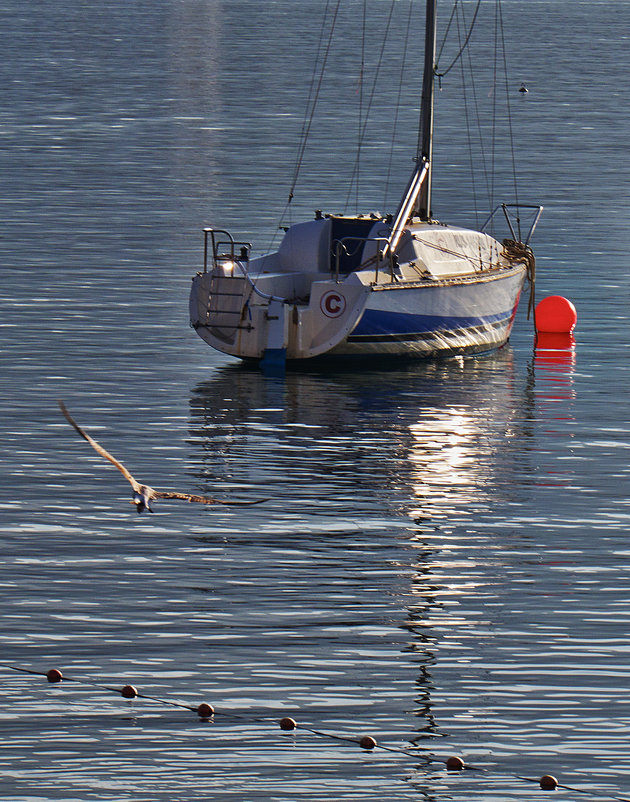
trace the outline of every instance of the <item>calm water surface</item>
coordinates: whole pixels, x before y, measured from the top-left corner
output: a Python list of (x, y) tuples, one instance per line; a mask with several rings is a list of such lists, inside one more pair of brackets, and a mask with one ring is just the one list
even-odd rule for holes
[[(188, 0), (8, 3), (0, 3), (2, 175), (0, 257), (2, 419), (0, 553), (1, 654), (0, 795), (7, 800), (367, 800), (528, 800), (541, 794), (534, 780), (549, 772), (588, 799), (630, 798), (630, 546), (628, 542), (630, 437), (628, 323), (630, 174), (627, 144), (629, 2), (506, 2), (503, 11), (515, 90), (511, 102), (522, 182), (521, 197), (547, 206), (536, 239), (539, 297), (559, 292), (572, 298), (580, 314), (574, 350), (535, 350), (523, 304), (510, 346), (491, 357), (368, 371), (310, 370), (269, 377), (210, 351), (187, 326), (187, 291), (201, 258), (201, 226), (212, 223), (264, 245), (286, 199), (324, 3)], [(308, 155), (293, 220), (317, 207), (340, 211), (353, 152), (357, 85), (348, 54), (337, 53), (331, 64), (342, 111), (327, 86), (322, 97), (324, 151)], [(140, 478), (156, 486), (269, 502), (259, 506), (211, 508), (162, 501), (153, 516), (135, 514), (124, 479), (69, 428), (55, 405), (63, 397), (76, 418)], [(449, 81), (444, 80), (437, 120), (449, 134), (437, 149), (436, 211), (442, 218), (464, 223), (475, 205), (457, 180), (466, 163)], [(392, 134), (384, 129), (363, 147), (366, 172), (359, 189), (367, 208), (384, 208), (382, 148)], [(391, 168), (391, 187), (404, 186), (413, 150), (414, 99)], [(109, 690), (128, 683), (163, 702), (215, 704), (215, 720), (201, 723), (191, 710), (146, 698), (128, 702)], [(387, 114), (396, 67), (387, 61), (375, 105)], [(55, 684), (6, 666), (44, 672), (54, 666), (82, 682)], [(391, 4), (371, 3), (368, 36), (383, 28)], [(363, 4), (356, 0), (339, 20), (341, 34), (350, 35)], [(383, 747), (370, 752), (327, 735), (355, 738), (368, 733)], [(478, 771), (446, 772), (444, 759), (460, 755)], [(308, 729), (283, 734), (276, 721), (287, 714)], [(410, 64), (418, 61), (423, 37), (411, 42)]]

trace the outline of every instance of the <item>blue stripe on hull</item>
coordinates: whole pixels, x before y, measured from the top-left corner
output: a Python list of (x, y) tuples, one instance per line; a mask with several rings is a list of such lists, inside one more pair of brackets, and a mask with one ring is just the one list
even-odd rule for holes
[(480, 317), (467, 316), (463, 317), (451, 317), (428, 315), (417, 315), (375, 310), (366, 310), (362, 318), (349, 337), (349, 341), (378, 337), (396, 337), (430, 334), (434, 332), (457, 331), (480, 327), (484, 329), (491, 329), (500, 327), (508, 322), (512, 316), (512, 310), (497, 314)]

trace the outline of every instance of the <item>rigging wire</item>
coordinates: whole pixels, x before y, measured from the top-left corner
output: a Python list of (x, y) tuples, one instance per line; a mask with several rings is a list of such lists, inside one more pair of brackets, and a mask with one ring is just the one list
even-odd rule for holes
[(403, 42), (403, 56), (401, 62), (394, 116), (392, 128), (392, 136), (388, 164), (385, 181), (383, 209), (387, 209), (389, 189), (392, 168), (394, 148), (395, 145), (399, 114), (401, 105), (401, 98), (404, 76), (406, 72), (408, 52), (409, 33), (410, 33), (413, 8), (413, 0), (410, 0), (404, 39)]
[[(384, 32), (376, 68), (365, 114), (360, 133), (359, 140), (361, 146), (365, 139), (367, 128), (367, 124), (375, 95), (381, 68), (383, 63), (383, 57), (388, 39), (391, 26), (392, 17), (397, 0), (392, 0)], [(345, 207), (347, 208), (355, 179), (358, 183), (359, 158), (357, 153), (354, 163), (352, 172), (349, 180), (348, 191), (345, 202)]]
[[(320, 32), (317, 50), (302, 129), (301, 137), (296, 158), (292, 180), (285, 206), (280, 216), (280, 222), (284, 219), (292, 202), (298, 178), (303, 162), (308, 141), (314, 118), (315, 110), (320, 96), (322, 84), (331, 47), (341, 1), (337, 0), (333, 13), (325, 49), (322, 58), (321, 53), (323, 47), (325, 26), (328, 16), (330, 0), (327, 0)], [(318, 72), (318, 63), (321, 57), (321, 65)], [(277, 229), (273, 238), (274, 240), (277, 233)]]
[(494, 208), (494, 192), (496, 177), (497, 132), (497, 98), (498, 54), (498, 26), (499, 22), (497, 12), (498, 2), (494, 8), (494, 48), (492, 64), (492, 112), (491, 119), (492, 123), (490, 141), (490, 209)]
[(514, 140), (511, 109), (509, 97), (508, 69), (503, 20), (501, 2), (497, 3), (500, 22), (500, 29), (505, 83), (506, 101), (506, 107), (508, 126), (508, 132), (512, 166), (512, 175), (514, 186), (515, 199), (517, 214), (516, 218), (519, 242), (522, 239), (520, 215), (518, 211), (519, 198)]
[(451, 12), (451, 14), (443, 35), (442, 42), (438, 51), (437, 56), (435, 60), (437, 65), (440, 61), (444, 47), (448, 38), (450, 29), (458, 8), (458, 0), (455, 0)]
[[(481, 4), (481, 0), (478, 0), (473, 16), (467, 35), (464, 42), (459, 51), (448, 67), (443, 71), (436, 73), (439, 78), (446, 76), (459, 60), (467, 46), (473, 31), (479, 10)], [(456, 1), (455, 5), (457, 5), (457, 0)]]
[[(458, 0), (455, 0), (442, 40), (435, 59), (434, 70), (434, 75), (438, 78), (440, 90), (441, 88), (441, 79), (449, 73), (460, 60), (467, 49), (477, 18), (481, 4), (481, 0), (477, 0), (477, 2), (469, 28), (463, 43), (459, 34), (459, 11), (460, 5)], [(438, 68), (438, 66), (448, 38), (450, 30), (454, 20), (456, 20), (458, 29), (458, 36), (460, 44), (460, 48), (458, 52), (447, 68), (441, 72)], [(420, 117), (416, 160), (419, 160), (421, 151), (422, 123), (422, 117)], [(464, 20), (464, 12), (462, 7), (461, 12), (462, 20)]]
[(306, 126), (303, 132), (302, 138), (298, 152), (292, 183), (290, 189), (288, 203), (292, 200), (298, 177), (302, 164), (305, 153), (308, 140), (314, 117), (315, 110), (319, 99), (322, 84), (328, 58), (330, 51), (341, 0), (337, 0), (331, 24), (327, 43), (314, 95), (310, 104), (310, 109)]
[[(475, 171), (475, 164), (480, 165), (491, 208), (495, 192), (495, 166), (497, 146), (497, 102), (500, 67), (504, 74), (507, 105), (508, 130), (513, 184), (517, 204), (518, 194), (512, 116), (510, 108), (504, 24), (500, 1), (497, 0), (494, 24), (494, 54), (492, 62), (491, 117), (490, 137), (483, 137), (482, 113), (475, 85), (470, 43), (479, 15), (481, 0), (477, 0), (471, 18), (467, 20), (463, 2), (455, 0), (435, 62), (435, 75), (441, 81), (456, 65), (460, 65), (464, 96), (464, 112), (471, 162), (471, 171), (475, 218), (479, 216)], [(289, 212), (305, 154), (323, 84), (341, 4), (341, 0), (327, 0), (320, 32), (315, 60), (289, 194), (280, 220), (284, 220)], [(396, 0), (392, 0), (383, 34), (376, 68), (369, 92), (366, 91), (367, 15), (367, 0), (363, 0), (363, 8), (358, 86), (358, 133), (356, 155), (349, 180), (345, 205), (347, 209), (354, 189), (358, 208), (359, 200), (361, 158), (366, 139), (368, 125), (391, 31)], [(394, 115), (392, 138), (385, 184), (385, 204), (389, 193), (396, 129), (398, 122), (403, 79), (407, 66), (413, 2), (410, 1), (402, 48), (403, 52)], [(454, 26), (457, 31), (458, 51), (442, 71), (439, 66), (449, 34)], [(475, 125), (479, 139), (480, 159), (474, 159), (471, 130)], [(520, 217), (517, 221), (520, 237)]]
[[(479, 1), (476, 6), (471, 21), (467, 22), (463, 4), (456, 0), (447, 27), (447, 32), (455, 26), (457, 33), (459, 49), (456, 56), (445, 70), (439, 71), (436, 66), (436, 76), (440, 78), (446, 75), (459, 60), (460, 64), (463, 94), (464, 112), (469, 149), (474, 211), (478, 223), (479, 207), (476, 168), (480, 166), (488, 199), (480, 205), (494, 208), (497, 154), (499, 143), (498, 126), (500, 91), (504, 85), (507, 120), (507, 132), (511, 163), (511, 170), (516, 204), (518, 204), (518, 187), (513, 123), (509, 97), (509, 85), (505, 28), (500, 0), (495, 3), (493, 52), (490, 63), (491, 69), (490, 108), (489, 112), (490, 126), (489, 135), (484, 135), (483, 115), (478, 94), (470, 42), (479, 9)], [(476, 160), (472, 149), (477, 136), (479, 156)], [(521, 237), (521, 218), (517, 215), (518, 236)], [(438, 53), (443, 54), (446, 41), (446, 33)], [(472, 136), (472, 127), (476, 127), (476, 137)]]
[[(361, 56), (358, 83), (359, 102), (358, 115), (358, 121), (357, 160), (360, 164), (362, 143), (361, 134), (363, 122), (363, 92), (364, 88), (363, 83), (365, 67), (366, 24), (367, 12), (367, 0), (363, 0), (362, 30), (361, 43)], [(359, 200), (359, 174), (356, 183), (356, 205), (358, 208)]]
[[(479, 225), (479, 212), (477, 200), (475, 160), (473, 150), (473, 145), (472, 128), (469, 111), (468, 86), (466, 78), (466, 58), (463, 57), (460, 61), (460, 68), (463, 91), (464, 111), (468, 144), (468, 152), (470, 168), (475, 219), (478, 229)], [(480, 126), (479, 108), (477, 102), (475, 84), (473, 80), (470, 82), (473, 98), (473, 109), (477, 123), (478, 129), (480, 132)], [(466, 49), (466, 55), (468, 63), (469, 73), (472, 77), (473, 72), (470, 48)], [(462, 36), (458, 16), (457, 21), (458, 38), (461, 47)], [(462, 23), (465, 27), (465, 14), (463, 6), (461, 10)], [(482, 148), (482, 164), (484, 154)]]
[(301, 145), (307, 127), (310, 109), (316, 82), (317, 69), (321, 56), (324, 39), (324, 32), (330, 4), (330, 0), (326, 0), (326, 4), (321, 23), (316, 52), (309, 88), (307, 100), (304, 111), (304, 115), (300, 137), (300, 143)]

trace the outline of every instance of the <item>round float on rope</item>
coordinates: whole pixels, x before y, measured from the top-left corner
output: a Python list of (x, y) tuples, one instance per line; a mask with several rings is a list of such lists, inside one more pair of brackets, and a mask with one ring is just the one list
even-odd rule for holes
[(125, 685), (120, 692), (123, 697), (127, 699), (135, 699), (138, 695), (137, 689), (131, 685)]
[(48, 670), (46, 676), (49, 683), (56, 683), (62, 681), (63, 677), (62, 672), (55, 668)]
[(460, 757), (456, 756), (452, 756), (447, 759), (446, 764), (447, 769), (453, 771), (459, 771), (463, 770), (465, 765), (463, 761)]
[(538, 303), (535, 309), (535, 327), (537, 332), (571, 334), (577, 322), (577, 313), (575, 307), (572, 302), (562, 296), (555, 295), (553, 296), (548, 296)]
[(556, 778), (551, 775), (545, 775), (540, 778), (540, 788), (543, 790), (556, 790), (558, 786), (558, 782)]
[(196, 709), (197, 714), (201, 718), (211, 718), (214, 714), (214, 710), (213, 706), (205, 702), (201, 702)]
[(280, 728), (284, 731), (292, 731), (296, 729), (297, 725), (294, 719), (289, 717), (285, 717), (280, 720), (279, 724)]
[(371, 750), (375, 748), (377, 744), (376, 740), (372, 736), (366, 735), (360, 739), (359, 744), (363, 749), (367, 750)]

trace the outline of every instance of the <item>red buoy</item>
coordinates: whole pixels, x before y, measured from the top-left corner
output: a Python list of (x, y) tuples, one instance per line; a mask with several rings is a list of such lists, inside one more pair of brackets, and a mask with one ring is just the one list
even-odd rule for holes
[(284, 731), (291, 731), (296, 729), (297, 725), (294, 719), (289, 717), (285, 717), (280, 720), (279, 724), (280, 728)]
[(452, 756), (447, 759), (446, 764), (447, 769), (453, 771), (459, 771), (463, 770), (465, 765), (463, 761), (460, 757), (456, 756)]
[(134, 686), (130, 685), (125, 685), (120, 691), (122, 696), (127, 699), (135, 699), (138, 695), (138, 691)]
[(538, 303), (535, 309), (535, 327), (537, 332), (570, 334), (575, 327), (577, 320), (577, 312), (572, 302), (562, 296), (555, 295), (553, 296), (548, 296)]
[(46, 676), (49, 683), (56, 683), (62, 681), (63, 677), (62, 672), (55, 668), (56, 669), (51, 669), (47, 672)]
[(363, 749), (367, 750), (371, 750), (375, 748), (377, 744), (376, 740), (372, 736), (366, 735), (360, 739), (359, 744)]

